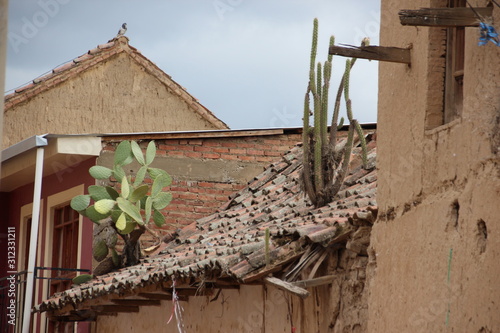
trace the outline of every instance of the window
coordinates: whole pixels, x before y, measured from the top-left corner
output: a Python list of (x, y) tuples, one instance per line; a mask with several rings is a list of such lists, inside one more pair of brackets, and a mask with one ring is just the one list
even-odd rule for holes
[[(67, 204), (54, 209), (53, 245), (52, 264), (52, 269), (73, 269), (77, 268), (78, 257), (79, 219), (78, 213), (71, 208), (69, 204)], [(72, 283), (71, 279), (76, 276), (76, 271), (58, 270), (52, 270), (52, 278), (57, 278), (51, 281), (51, 294), (68, 289)]]
[[(429, 83), (427, 90), (427, 99), (425, 123), (425, 129), (430, 130), (450, 122), (460, 117), (462, 113), (463, 103), (463, 91), (465, 47), (465, 26), (430, 26), (429, 37), (427, 79)], [(431, 2), (431, 8), (466, 8), (466, 0), (437, 0)]]
[[(82, 228), (81, 217), (71, 209), (69, 203), (73, 197), (84, 192), (84, 185), (82, 184), (47, 197), (45, 223), (45, 228), (46, 239), (45, 246), (44, 266), (49, 266), (55, 268), (68, 268), (73, 269), (80, 268), (81, 263), (82, 235)], [(62, 291), (71, 287), (72, 283), (71, 279), (78, 274), (74, 271), (55, 270), (41, 272), (45, 278), (50, 277), (50, 280), (45, 279), (43, 291), (43, 299), (56, 292)], [(75, 332), (76, 323), (55, 322), (47, 320), (44, 312), (41, 316), (41, 322), (46, 324), (46, 332)]]
[(22, 256), (22, 260), (20, 263), (20, 267), (17, 271), (23, 271), (28, 269), (29, 253), (30, 244), (31, 232), (32, 218), (31, 216), (26, 218), (23, 224), (24, 243), (24, 247)]
[[(464, 69), (464, 61), (465, 31), (465, 27), (451, 27), (446, 29), (446, 57), (444, 101), (444, 115), (443, 123), (445, 124), (457, 118), (461, 115), (463, 106), (463, 91)], [(448, 7), (453, 8), (462, 7), (466, 6), (466, 0), (449, 0)]]

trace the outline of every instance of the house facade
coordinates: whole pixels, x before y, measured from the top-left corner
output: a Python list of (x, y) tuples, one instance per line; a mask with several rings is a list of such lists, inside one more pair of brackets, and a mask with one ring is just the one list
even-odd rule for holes
[[(7, 252), (6, 235), (11, 235), (15, 244), (15, 252), (10, 261), (5, 255), (0, 259), (1, 285), (0, 294), (2, 313), (15, 313), (15, 318), (3, 316), (0, 327), (3, 332), (20, 332), (21, 328), (27, 277), (30, 244), (36, 244), (35, 281), (33, 292), (33, 303), (43, 300), (56, 291), (67, 289), (71, 284), (71, 279), (84, 271), (90, 271), (92, 267), (92, 252), (88, 244), (92, 242), (92, 222), (73, 213), (69, 205), (71, 198), (76, 195), (84, 193), (89, 185), (93, 185), (95, 181), (88, 173), (88, 168), (94, 165), (101, 149), (101, 141), (99, 137), (55, 136), (48, 135), (29, 138), (7, 149), (2, 152), (2, 170), (0, 188), (2, 195), (3, 218), (1, 250)], [(32, 228), (34, 228), (33, 210), (35, 204), (39, 206), (38, 239), (37, 243), (30, 242)], [(32, 328), (36, 331), (45, 331), (45, 315), (33, 315)], [(36, 182), (41, 188), (40, 196), (34, 195)], [(8, 312), (6, 308), (14, 302), (16, 307)], [(38, 169), (41, 176), (38, 180), (34, 176)], [(14, 275), (15, 280), (6, 280)]]
[(139, 264), (98, 276), (90, 281), (53, 296), (36, 307), (35, 312), (47, 313), (54, 322), (92, 322), (92, 332), (133, 332), (138, 330), (196, 332), (250, 332), (261, 331), (284, 332), (319, 332), (346, 330), (361, 331), (366, 329), (368, 311), (366, 305), (368, 291), (365, 287), (370, 227), (377, 217), (376, 186), (377, 181), (375, 135), (367, 134), (368, 160), (366, 168), (362, 167), (361, 147), (355, 148), (351, 158), (350, 171), (335, 201), (326, 206), (315, 209), (301, 190), (302, 149), (297, 145), (270, 164), (241, 190), (232, 195), (220, 209), (180, 229), (173, 238), (162, 244), (155, 253), (146, 256)]
[[(494, 332), (500, 330), (500, 290), (498, 286), (500, 245), (499, 204), (500, 176), (499, 172), (500, 98), (500, 48), (491, 42), (480, 46), (479, 19), (464, 1), (406, 1), (382, 0), (380, 44), (404, 48), (411, 46), (411, 66), (380, 62), (379, 73), (378, 124), (378, 192), (379, 218), (373, 229), (371, 242), (374, 273), (370, 287), (368, 332)], [(402, 10), (419, 10), (423, 8), (442, 8), (459, 7), (472, 21), (472, 26), (455, 21), (455, 27), (425, 13), (413, 26), (403, 26), (398, 13)], [(489, 13), (483, 20), (498, 27), (500, 8), (491, 1), (467, 1), (480, 13)], [(418, 18), (418, 12), (411, 15)]]
[[(1, 328), (16, 332), (21, 329), (22, 310), (24, 298), (25, 273), (19, 274), (15, 298), (8, 296), (8, 271), (25, 272), (27, 266), (34, 198), (34, 178), (37, 161), (37, 150), (44, 149), (43, 176), (41, 180), (40, 215), (36, 263), (35, 292), (32, 304), (38, 304), (54, 293), (69, 288), (73, 277), (80, 274), (92, 272), (95, 265), (92, 260), (92, 243), (93, 223), (70, 209), (70, 201), (74, 196), (87, 193), (88, 186), (96, 184), (96, 180), (89, 175), (88, 170), (91, 166), (98, 165), (110, 166), (115, 147), (123, 140), (135, 140), (144, 146), (154, 137), (157, 147), (157, 155), (154, 166), (165, 169), (173, 177), (173, 185), (168, 189), (173, 195), (173, 201), (164, 211), (168, 224), (165, 231), (171, 231), (183, 227), (201, 217), (211, 214), (227, 201), (229, 196), (242, 188), (268, 165), (270, 160), (278, 158), (300, 140), (302, 129), (249, 130), (233, 131), (229, 130), (122, 134), (104, 134), (100, 136), (48, 135), (30, 138), (3, 151), (1, 190), (6, 223), (2, 225), (2, 233), (6, 240), (9, 230), (14, 230), (16, 238), (16, 269), (8, 269), (7, 257), (1, 257), (0, 267), (2, 274), (1, 304), (3, 309), (8, 306), (11, 299), (15, 299), (17, 317), (15, 326), (9, 325), (6, 317), (2, 318)], [(35, 314), (33, 318), (34, 331), (76, 329), (80, 332), (89, 332), (89, 323), (81, 323), (76, 326), (72, 323), (53, 325), (48, 322), (44, 314)], [(3, 249), (7, 252), (7, 242), (2, 242)], [(149, 247), (145, 241), (143, 248)]]
[(201, 130), (228, 129), (227, 125), (219, 119), (181, 86), (133, 47), (128, 44), (128, 38), (123, 36), (99, 46), (76, 58), (54, 69), (48, 74), (38, 78), (5, 97), (3, 143), (4, 147), (8, 147), (30, 136), (43, 133), (74, 134), (146, 132), (158, 131)]

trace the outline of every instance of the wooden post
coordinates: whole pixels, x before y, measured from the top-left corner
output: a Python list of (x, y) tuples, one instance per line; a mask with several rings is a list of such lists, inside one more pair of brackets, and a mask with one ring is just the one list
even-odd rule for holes
[(265, 283), (276, 287), (280, 289), (291, 293), (302, 298), (303, 299), (307, 298), (309, 296), (309, 292), (308, 291), (289, 282), (284, 281), (277, 278), (271, 277), (267, 277), (263, 279)]
[(330, 47), (329, 54), (355, 58), (359, 58), (382, 61), (410, 64), (411, 60), (410, 49), (408, 48), (387, 47), (379, 46), (364, 46), (358, 47), (349, 45), (343, 46), (337, 46), (335, 45)]

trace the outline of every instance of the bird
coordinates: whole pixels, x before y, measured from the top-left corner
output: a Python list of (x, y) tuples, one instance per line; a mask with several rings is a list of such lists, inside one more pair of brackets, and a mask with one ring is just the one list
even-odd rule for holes
[(127, 24), (125, 23), (123, 23), (116, 36), (116, 38), (118, 38), (124, 35), (127, 30)]

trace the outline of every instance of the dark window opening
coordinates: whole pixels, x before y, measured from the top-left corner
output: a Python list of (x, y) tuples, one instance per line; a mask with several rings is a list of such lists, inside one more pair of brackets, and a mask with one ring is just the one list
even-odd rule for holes
[[(52, 267), (66, 269), (77, 268), (78, 252), (79, 217), (77, 212), (67, 205), (54, 209), (53, 249), (52, 254)], [(56, 278), (51, 281), (51, 293), (59, 292), (68, 289), (72, 283), (71, 279), (76, 276), (76, 272), (72, 271), (56, 270), (52, 270), (52, 278)]]
[[(464, 59), (465, 51), (465, 27), (451, 27), (447, 28), (446, 45), (445, 89), (444, 90), (444, 115), (443, 123), (445, 124), (457, 118), (462, 114), (463, 102)], [(462, 7), (466, 7), (466, 0), (449, 0), (448, 7), (453, 8)]]

